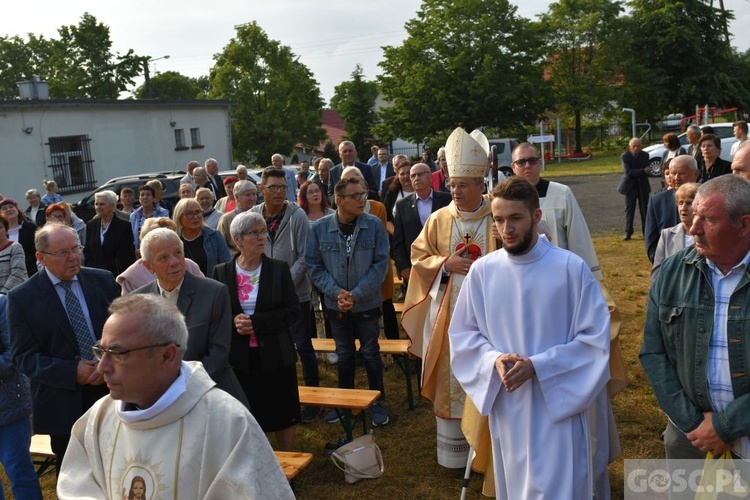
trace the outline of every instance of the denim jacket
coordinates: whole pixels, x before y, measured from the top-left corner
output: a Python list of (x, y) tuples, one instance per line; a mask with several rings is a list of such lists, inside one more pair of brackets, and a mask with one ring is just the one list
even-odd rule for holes
[(216, 265), (227, 262), (232, 258), (227, 245), (219, 232), (204, 225), (203, 230), (203, 244), (207, 257), (207, 271), (206, 276), (209, 277), (213, 275), (213, 269)]
[(6, 308), (7, 304), (7, 295), (0, 295), (0, 426), (6, 424), (14, 422), (22, 418), (27, 418), (32, 414), (32, 409), (29, 380), (14, 367), (11, 361), (10, 342)]
[(349, 252), (347, 257), (347, 244), (344, 236), (339, 229), (338, 213), (334, 213), (315, 221), (308, 235), (305, 256), (309, 276), (314, 285), (325, 295), (325, 304), (328, 308), (337, 310), (337, 297), (342, 289), (350, 291), (356, 302), (351, 312), (362, 312), (381, 307), (381, 284), (388, 270), (389, 262), (388, 240), (381, 220), (369, 214), (359, 216), (349, 244)]
[[(710, 277), (711, 271), (705, 259), (691, 246), (665, 260), (649, 294), (647, 315), (643, 343), (639, 357), (661, 407), (676, 426), (686, 433), (696, 429), (703, 420), (703, 412), (714, 411), (710, 401), (707, 377), (707, 367), (710, 337), (713, 330), (715, 300)], [(746, 270), (730, 299), (727, 325), (728, 357), (735, 400), (723, 411), (714, 413), (712, 422), (717, 434), (724, 442), (730, 443), (740, 436), (750, 435), (750, 285), (750, 268)]]

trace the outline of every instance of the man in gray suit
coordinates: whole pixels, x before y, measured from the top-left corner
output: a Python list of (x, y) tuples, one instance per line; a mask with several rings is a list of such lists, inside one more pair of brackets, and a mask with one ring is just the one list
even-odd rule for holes
[(166, 228), (158, 228), (147, 234), (141, 245), (144, 266), (157, 277), (156, 281), (137, 289), (132, 293), (151, 293), (161, 296), (176, 305), (185, 318), (189, 333), (188, 345), (183, 359), (187, 361), (200, 361), (217, 386), (236, 398), (248, 407), (247, 399), (228, 362), (231, 338), (231, 311), (227, 286), (210, 279), (196, 276), (186, 272), (185, 260), (182, 241), (174, 231)]

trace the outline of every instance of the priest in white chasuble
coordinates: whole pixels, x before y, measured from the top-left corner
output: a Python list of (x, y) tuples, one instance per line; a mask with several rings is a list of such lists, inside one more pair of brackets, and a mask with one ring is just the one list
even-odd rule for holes
[(541, 217), (537, 190), (523, 178), (515, 177), (505, 181), (493, 191), (491, 210), (504, 248), (475, 262), (465, 280), (454, 308), (449, 329), (452, 369), (455, 376), (482, 415), (489, 415), (496, 497), (500, 499), (562, 498), (579, 499), (595, 497), (594, 451), (596, 447), (590, 416), (599, 399), (606, 396), (606, 384), (609, 379), (610, 313), (602, 292), (588, 265), (575, 254), (554, 246), (545, 238), (539, 237), (537, 225)]
[(453, 202), (429, 216), (420, 234), (411, 247), (412, 270), (405, 300), (402, 325), (412, 343), (409, 351), (423, 360), (421, 395), (432, 402), (437, 424), (437, 458), (440, 465), (449, 468), (464, 468), (468, 459), (469, 445), (460, 429), (466, 395), (450, 369), (448, 330), (451, 313), (465, 277), (478, 258), (496, 250), (497, 245), (492, 233), (492, 221), (489, 201), (483, 195), (488, 164), (489, 144), (485, 136), (477, 130), (469, 134), (457, 127), (448, 139), (445, 148), (450, 178), (449, 185)]

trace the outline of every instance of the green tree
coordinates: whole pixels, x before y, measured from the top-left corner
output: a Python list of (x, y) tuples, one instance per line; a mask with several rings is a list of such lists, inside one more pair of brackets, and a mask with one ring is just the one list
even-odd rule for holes
[(210, 98), (231, 99), (234, 103), (232, 112), (233, 120), (233, 145), (235, 157), (243, 159), (256, 159), (262, 164), (268, 164), (273, 153), (289, 154), (297, 143), (317, 146), (326, 137), (321, 125), (323, 103), (318, 86), (309, 69), (297, 59), (288, 47), (270, 39), (256, 22), (237, 26), (236, 36), (226, 45), (221, 53), (214, 56), (215, 64), (210, 73)]
[(574, 117), (575, 127), (575, 152), (582, 152), (581, 127), (582, 115), (587, 112), (599, 112), (615, 95), (615, 87), (618, 83), (614, 56), (617, 40), (611, 37), (616, 33), (616, 26), (621, 8), (620, 3), (610, 0), (560, 0), (549, 5), (549, 12), (540, 16), (540, 27), (547, 40), (546, 74), (552, 89), (556, 111), (560, 114)]
[(409, 36), (400, 47), (384, 47), (384, 60), (380, 63), (383, 73), (378, 79), (384, 99), (392, 105), (378, 113), (384, 124), (377, 129), (382, 136), (408, 138), (418, 143), (442, 130), (453, 128), (459, 124), (470, 130), (480, 126), (504, 128), (517, 123), (535, 120), (546, 107), (547, 94), (540, 63), (540, 42), (529, 21), (516, 15), (516, 8), (506, 0), (424, 0), (416, 18), (407, 22), (405, 28)]
[(111, 52), (112, 43), (108, 26), (98, 22), (95, 17), (88, 13), (84, 13), (78, 26), (62, 26), (58, 31), (60, 38), (52, 41), (53, 46), (52, 53), (46, 68), (50, 89), (50, 95), (56, 98), (84, 98), (117, 99), (119, 95), (134, 83), (134, 78), (142, 73), (142, 67), (145, 57), (135, 55), (131, 48), (125, 55)]
[[(165, 100), (194, 100), (204, 97), (204, 90), (199, 84), (197, 79), (188, 77), (173, 71), (168, 71), (154, 76), (150, 79), (154, 98)], [(136, 98), (140, 99), (144, 99), (149, 97), (145, 83), (136, 89), (134, 93)]]
[[(695, 105), (728, 106), (741, 105), (748, 102), (748, 93), (739, 75), (746, 73), (742, 67), (742, 60), (732, 49), (725, 39), (722, 26), (734, 17), (730, 11), (722, 11), (707, 4), (701, 0), (683, 0), (676, 2), (669, 0), (630, 0), (631, 18), (628, 24), (630, 33), (623, 41), (624, 49), (639, 56), (641, 64), (659, 85), (651, 85), (651, 98), (664, 103), (660, 113), (680, 111), (689, 115), (694, 114)], [(623, 73), (628, 82), (628, 68), (624, 66)]]
[(348, 134), (346, 138), (354, 143), (361, 160), (363, 155), (366, 162), (369, 157), (369, 146), (372, 136), (372, 128), (375, 124), (376, 118), (374, 107), (378, 91), (376, 82), (365, 80), (362, 68), (358, 63), (351, 75), (351, 80), (343, 82), (335, 87), (333, 97), (331, 101), (331, 107), (339, 113), (344, 120)]

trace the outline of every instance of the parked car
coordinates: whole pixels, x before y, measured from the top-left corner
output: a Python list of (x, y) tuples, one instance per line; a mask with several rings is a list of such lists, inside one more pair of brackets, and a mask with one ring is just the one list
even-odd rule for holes
[(512, 150), (521, 142), (515, 138), (494, 138), (488, 140), (490, 147), (497, 146), (497, 151), (498, 171), (503, 173), (507, 177), (513, 175), (513, 171), (511, 166), (512, 162)]
[[(720, 137), (721, 141), (721, 158), (731, 162), (730, 151), (732, 146), (737, 140), (733, 135), (733, 123), (714, 123), (708, 125), (714, 128), (714, 133)], [(645, 152), (649, 153), (650, 159), (651, 175), (657, 177), (662, 176), (661, 169), (662, 158), (666, 149), (662, 142), (649, 146), (643, 149)], [(682, 146), (687, 150), (689, 145), (686, 132), (679, 135), (678, 137)], [(700, 125), (702, 130), (706, 125)]]
[(94, 201), (96, 193), (105, 190), (110, 190), (115, 192), (119, 196), (120, 190), (124, 187), (129, 187), (135, 191), (137, 200), (137, 194), (138, 188), (150, 180), (157, 179), (161, 181), (164, 186), (164, 193), (163, 198), (175, 204), (178, 199), (178, 192), (180, 180), (185, 176), (185, 172), (177, 171), (179, 172), (161, 172), (147, 173), (120, 177), (109, 180), (100, 186), (94, 191), (77, 203), (72, 204), (72, 208), (74, 212), (78, 217), (87, 222), (91, 220), (95, 215)]

